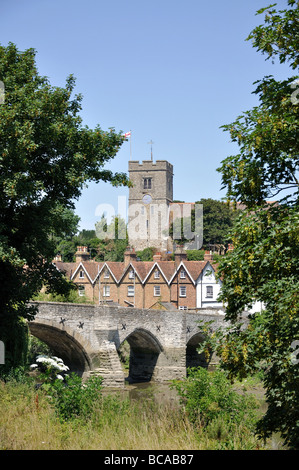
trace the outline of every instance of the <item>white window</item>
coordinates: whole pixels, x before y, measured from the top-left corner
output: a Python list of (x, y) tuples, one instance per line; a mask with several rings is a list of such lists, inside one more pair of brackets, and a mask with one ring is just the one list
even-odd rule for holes
[(104, 278), (107, 279), (109, 278), (109, 271), (106, 269), (104, 273)]
[(159, 279), (160, 277), (160, 273), (157, 269), (154, 273), (154, 277), (155, 279)]
[(83, 286), (78, 286), (78, 295), (80, 296), (84, 296), (85, 294), (85, 287)]
[(154, 286), (154, 296), (160, 296), (160, 286)]
[(128, 289), (127, 296), (134, 296), (134, 286), (130, 286), (129, 284)]
[(104, 285), (103, 288), (103, 296), (105, 297), (109, 297), (110, 295), (110, 286), (106, 285)]
[(186, 277), (186, 273), (184, 269), (181, 269), (180, 274), (180, 278), (185, 279)]
[(213, 298), (213, 286), (206, 286), (206, 298)]
[(187, 310), (188, 309), (187, 306), (179, 306), (179, 310)]
[(79, 278), (82, 278), (80, 279), (84, 278), (84, 272), (85, 271), (81, 270), (79, 272)]
[(134, 279), (135, 275), (134, 270), (130, 270), (129, 273), (129, 279)]
[(180, 297), (186, 297), (186, 286), (180, 286), (180, 294), (179, 292)]

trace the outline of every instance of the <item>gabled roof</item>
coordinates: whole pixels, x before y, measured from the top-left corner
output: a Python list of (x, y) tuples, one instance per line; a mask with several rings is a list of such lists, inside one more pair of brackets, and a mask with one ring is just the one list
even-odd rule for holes
[(103, 262), (86, 261), (81, 263), (84, 267), (87, 272), (88, 272), (91, 282), (94, 283), (97, 277), (99, 272), (103, 269), (104, 263), (105, 262)]
[(61, 272), (70, 279), (71, 279), (73, 274), (76, 270), (79, 263), (71, 262), (54, 261), (53, 263), (60, 272)]
[(119, 281), (123, 273), (125, 267), (124, 262), (118, 262), (106, 261), (104, 264), (104, 265), (110, 272), (116, 283), (119, 283)]
[(135, 261), (130, 263), (132, 267), (133, 267), (141, 282), (144, 283), (148, 275), (155, 263), (151, 261)]
[(73, 279), (76, 275), (79, 270), (82, 269), (85, 273), (89, 279), (91, 283), (93, 283), (94, 275), (95, 262), (80, 262), (75, 269), (72, 275), (71, 274), (71, 279)]
[(147, 262), (147, 272), (144, 278), (144, 283), (149, 278), (152, 273), (153, 272), (157, 269), (159, 270), (167, 283), (168, 283), (172, 273), (175, 268), (174, 262), (170, 261), (157, 261), (153, 262)]
[(123, 262), (113, 262), (109, 261), (103, 262), (88, 261), (77, 263), (67, 263), (60, 261), (54, 261), (53, 263), (59, 271), (63, 272), (69, 279), (73, 279), (80, 268), (83, 269), (92, 284), (94, 284), (104, 269), (108, 269), (114, 280), (118, 285), (129, 270), (133, 268), (141, 283), (145, 284), (152, 272), (156, 269), (160, 271), (166, 282), (169, 286), (182, 267), (185, 270), (191, 281), (195, 284), (198, 278), (204, 270), (205, 266), (210, 265), (215, 272), (217, 269), (217, 264), (214, 264), (208, 261), (188, 261), (182, 260), (177, 267), (174, 261), (132, 261), (127, 265)]
[(170, 280), (171, 283), (173, 280), (179, 272), (182, 266), (185, 269), (189, 277), (193, 283), (194, 284), (202, 272), (205, 266), (207, 265), (208, 261), (187, 261), (183, 260), (179, 265)]

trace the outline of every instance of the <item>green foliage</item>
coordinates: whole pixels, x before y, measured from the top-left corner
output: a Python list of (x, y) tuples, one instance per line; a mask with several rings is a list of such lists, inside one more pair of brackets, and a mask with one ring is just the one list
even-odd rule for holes
[(188, 261), (199, 261), (204, 260), (204, 250), (186, 250), (187, 256)]
[(47, 393), (52, 397), (55, 408), (59, 417), (62, 421), (79, 418), (89, 419), (94, 412), (97, 403), (100, 401), (100, 395), (102, 388), (102, 377), (91, 377), (83, 384), (81, 378), (72, 372), (71, 374), (65, 377), (65, 381), (55, 380), (47, 389)]
[(235, 218), (239, 211), (233, 210), (226, 202), (214, 200), (210, 198), (199, 200), (197, 203), (203, 205), (203, 245), (207, 246), (210, 244), (221, 244), (226, 245), (230, 240), (230, 231), (233, 226)]
[(153, 255), (155, 254), (156, 250), (156, 248), (152, 247), (148, 247), (143, 250), (139, 251), (136, 252), (138, 259), (139, 257), (141, 261), (153, 261)]
[(174, 386), (177, 390), (181, 398), (182, 403), (190, 420), (196, 425), (200, 427), (207, 427), (213, 421), (221, 419), (228, 425), (235, 426), (243, 422), (253, 430), (256, 421), (254, 412), (257, 408), (257, 403), (254, 397), (241, 395), (234, 391), (224, 372), (220, 370), (216, 370), (212, 372), (202, 368), (192, 368), (188, 370), (188, 376), (183, 382), (175, 382)]
[[(239, 211), (234, 210), (227, 203), (209, 198), (206, 198), (196, 202), (197, 205), (202, 204), (203, 208), (203, 245), (206, 247), (211, 244), (227, 244), (230, 240), (229, 234), (235, 219)], [(181, 233), (181, 239), (175, 240), (179, 243), (184, 243), (188, 241), (184, 236), (184, 223), (187, 227), (191, 225), (191, 231), (195, 232), (195, 209), (191, 209), (191, 218), (187, 217), (183, 219), (177, 219), (170, 225), (169, 234), (174, 237)]]
[(42, 381), (41, 389), (47, 393), (55, 407), (58, 417), (63, 421), (78, 418), (89, 419), (94, 411), (94, 406), (100, 399), (100, 394), (102, 387), (102, 377), (95, 376), (90, 378), (83, 384), (82, 378), (74, 373), (69, 373), (69, 368), (65, 365), (61, 359), (55, 356), (42, 355), (37, 356), (35, 363), (30, 366), (31, 370), (38, 372), (38, 380)]
[(33, 298), (34, 301), (40, 301), (57, 302), (78, 303), (92, 303), (92, 301), (88, 299), (84, 296), (79, 296), (77, 288), (75, 288), (75, 289), (63, 295), (64, 294), (60, 294), (41, 292), (39, 293), (35, 296)]
[[(294, 193), (295, 199), (298, 194), (298, 181), (297, 174), (299, 162), (298, 135), (298, 102), (294, 103), (292, 99), (294, 81), (298, 76), (289, 77), (287, 80), (279, 81), (270, 76), (258, 81), (258, 85), (254, 93), (260, 97), (260, 105), (240, 116), (234, 123), (223, 126), (224, 130), (229, 131), (233, 142), (237, 142), (240, 148), (240, 154), (226, 158), (219, 169), (222, 174), (223, 187), (227, 188), (227, 197), (244, 202), (249, 208), (264, 204), (265, 200), (275, 197), (287, 189)], [(270, 57), (277, 54), (281, 62), (288, 61), (294, 70), (298, 67), (298, 53), (299, 41), (298, 32), (299, 10), (298, 3), (292, 0), (288, 0), (289, 9), (278, 12), (270, 9), (265, 15), (265, 24), (258, 27), (248, 37), (253, 40), (253, 45)], [(259, 13), (263, 13), (266, 9), (262, 9)]]
[[(129, 185), (126, 174), (115, 174), (103, 168), (114, 157), (125, 139), (120, 134), (111, 129), (105, 133), (98, 125), (94, 130), (82, 125), (82, 120), (79, 115), (82, 99), (80, 95), (73, 96), (75, 81), (72, 76), (68, 77), (64, 88), (50, 86), (48, 78), (39, 76), (35, 62), (35, 52), (32, 48), (20, 53), (14, 44), (10, 43), (7, 47), (0, 46), (0, 79), (5, 85), (5, 102), (0, 105), (0, 281), (1, 288), (0, 305), (0, 339), (3, 340), (3, 334), (10, 317), (22, 317), (30, 319), (34, 316), (36, 310), (26, 304), (45, 284), (49, 291), (65, 294), (71, 287), (52, 264), (57, 240), (73, 234), (78, 221), (70, 210), (74, 208), (74, 202), (80, 195), (85, 183), (90, 180), (110, 182), (114, 185)], [(14, 345), (11, 340), (6, 348), (7, 352)]]
[(298, 32), (298, 0), (288, 0), (289, 9), (277, 11), (273, 8), (276, 4), (258, 10), (257, 14), (261, 14), (266, 12), (264, 25), (256, 27), (247, 39), (252, 41), (254, 46), (260, 51), (268, 56), (268, 59), (278, 56), (280, 63), (289, 62), (291, 67), (295, 70), (298, 66), (299, 35)]
[[(222, 174), (223, 186), (227, 188), (227, 198), (245, 203), (250, 211), (243, 214), (238, 219), (232, 233), (233, 250), (220, 263), (218, 274), (223, 279), (221, 299), (227, 307), (226, 319), (231, 321), (233, 328), (218, 337), (219, 342), (217, 348), (223, 366), (228, 370), (231, 377), (244, 377), (262, 366), (266, 368), (264, 383), (266, 390), (268, 409), (258, 426), (261, 437), (267, 437), (278, 430), (290, 448), (299, 448), (299, 372), (298, 368), (299, 312), (299, 267), (299, 233), (298, 200), (299, 190), (298, 103), (292, 99), (294, 76), (280, 82), (271, 77), (266, 77), (259, 82), (255, 92), (260, 98), (260, 105), (243, 114), (233, 123), (224, 127), (231, 135), (233, 141), (239, 143), (240, 153), (225, 159), (219, 170)], [(249, 37), (257, 48), (270, 57), (277, 56), (281, 62), (289, 62), (294, 70), (298, 65), (298, 28), (299, 10), (297, 1), (288, 0), (289, 9), (277, 12), (271, 8), (259, 10), (259, 14), (266, 11), (265, 24), (255, 29)], [(254, 301), (262, 301), (263, 311), (249, 316), (249, 325), (242, 327), (239, 317), (245, 307), (250, 307)], [(276, 204), (266, 204), (267, 198), (276, 197)]]
[(28, 363), (29, 365), (33, 363), (38, 355), (42, 354), (44, 355), (51, 356), (52, 352), (49, 346), (45, 343), (40, 340), (36, 337), (32, 335), (29, 335), (28, 354)]
[[(124, 257), (124, 252), (128, 244), (128, 240), (125, 221), (120, 217), (114, 217), (109, 225), (107, 225), (105, 217), (102, 217), (101, 221), (96, 224), (95, 230), (84, 230), (68, 239), (63, 239), (59, 240), (56, 246), (56, 252), (61, 255), (63, 262), (75, 262), (75, 254), (77, 250), (77, 246), (84, 245), (88, 246), (88, 248), (91, 258), (97, 261), (123, 261)], [(99, 238), (100, 236), (105, 238)]]
[(29, 336), (28, 325), (23, 319), (17, 316), (8, 316), (3, 318), (2, 325), (0, 321), (0, 337), (5, 346), (5, 364), (0, 366), (0, 376), (6, 376), (16, 365), (20, 368), (25, 367), (27, 363), (28, 346)]

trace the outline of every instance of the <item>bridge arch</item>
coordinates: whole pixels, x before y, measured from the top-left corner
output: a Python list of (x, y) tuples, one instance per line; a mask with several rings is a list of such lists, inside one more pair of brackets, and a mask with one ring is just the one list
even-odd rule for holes
[(207, 358), (204, 353), (199, 354), (197, 351), (198, 345), (205, 340), (205, 336), (202, 332), (198, 332), (191, 337), (186, 344), (186, 368), (193, 367), (202, 367), (207, 368), (209, 364), (211, 357)]
[(45, 320), (41, 321), (37, 321), (29, 322), (30, 333), (48, 345), (56, 356), (60, 357), (70, 369), (70, 371), (75, 372), (80, 376), (84, 376), (85, 373), (92, 369), (92, 359), (87, 351), (88, 345), (80, 333), (74, 331), (73, 329), (66, 327), (61, 328), (60, 324), (55, 324), (55, 322), (48, 322)]
[(163, 351), (163, 347), (157, 338), (148, 330), (141, 328), (136, 328), (123, 340), (128, 342), (130, 346), (130, 355), (129, 374), (128, 381), (132, 383), (147, 382), (151, 380), (154, 374), (157, 363), (160, 355)]

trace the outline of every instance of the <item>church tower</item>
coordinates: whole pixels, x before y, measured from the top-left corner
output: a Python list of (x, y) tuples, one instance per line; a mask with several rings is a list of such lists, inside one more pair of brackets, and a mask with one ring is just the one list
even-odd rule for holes
[(134, 247), (136, 251), (149, 247), (154, 247), (161, 251), (168, 251), (169, 206), (173, 200), (173, 166), (167, 160), (158, 160), (154, 163), (153, 160), (147, 160), (140, 162), (131, 160), (129, 163), (129, 178), (133, 185), (129, 190), (128, 225), (129, 243)]

